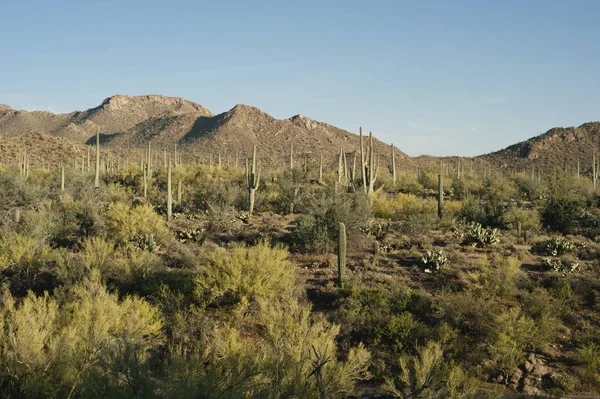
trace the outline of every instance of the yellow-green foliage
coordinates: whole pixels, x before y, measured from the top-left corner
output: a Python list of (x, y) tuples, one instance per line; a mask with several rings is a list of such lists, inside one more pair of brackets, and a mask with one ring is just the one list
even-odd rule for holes
[(588, 381), (594, 384), (600, 385), (600, 345), (596, 343), (590, 342), (578, 349), (577, 351), (580, 357), (583, 362), (583, 377)]
[(391, 197), (385, 194), (375, 196), (373, 204), (373, 212), (376, 217), (395, 220), (405, 220), (414, 215), (435, 215), (437, 211), (437, 202), (432, 199), (421, 198), (411, 194), (405, 194), (401, 193), (394, 197)]
[(156, 271), (162, 269), (162, 263), (157, 255), (147, 250), (138, 248), (130, 244), (126, 246), (115, 248), (113, 243), (102, 237), (91, 237), (84, 240), (82, 249), (78, 255), (79, 261), (75, 267), (79, 270), (70, 270), (71, 277), (77, 279), (77, 275), (83, 276), (88, 275), (91, 271), (96, 269), (100, 271), (103, 277), (115, 281), (125, 282), (132, 281), (135, 275), (143, 276), (152, 271)]
[(164, 218), (155, 213), (150, 205), (141, 205), (132, 207), (122, 202), (112, 204), (106, 215), (106, 229), (107, 235), (117, 243), (123, 245), (131, 241), (137, 237), (153, 234), (156, 242), (163, 242), (167, 239), (169, 235)]
[(135, 354), (136, 362), (142, 363), (147, 359), (148, 349), (161, 343), (161, 322), (157, 308), (138, 298), (126, 298), (120, 301), (117, 295), (108, 293), (96, 276), (59, 295), (57, 299), (44, 295), (38, 298), (31, 292), (18, 304), (6, 289), (3, 293), (0, 305), (1, 316), (0, 343), (0, 364), (9, 385), (16, 391), (21, 391), (28, 397), (53, 396), (66, 397), (69, 392), (76, 392), (83, 386), (93, 386), (97, 377), (110, 378), (110, 383), (116, 386), (122, 386), (124, 381), (134, 381), (136, 376), (129, 374), (130, 370), (110, 367), (128, 351)]
[(43, 262), (46, 258), (50, 256), (50, 247), (33, 238), (12, 232), (4, 235), (0, 239), (0, 271), (10, 267), (22, 265), (27, 266), (31, 265), (37, 262)]
[(296, 276), (293, 264), (288, 260), (288, 252), (284, 247), (278, 246), (271, 248), (267, 241), (263, 241), (256, 246), (248, 248), (239, 246), (229, 250), (220, 249), (213, 252), (208, 259), (206, 265), (202, 267), (196, 280), (198, 296), (209, 302), (227, 296), (238, 302), (256, 301), (261, 299), (274, 301), (279, 300), (288, 300), (295, 297), (298, 291)]
[(209, 330), (202, 340), (203, 351), (198, 351), (189, 356), (174, 356), (170, 379), (173, 383), (170, 394), (174, 397), (201, 395), (208, 398), (248, 398), (261, 397), (262, 393), (268, 392), (267, 397), (286, 397), (320, 398), (319, 383), (314, 372), (318, 359), (328, 359), (321, 369), (321, 383), (328, 397), (337, 398), (352, 393), (356, 380), (366, 377), (370, 356), (363, 345), (350, 349), (346, 362), (337, 361), (335, 340), (340, 326), (332, 325), (322, 317), (313, 317), (308, 306), (293, 302), (282, 306), (270, 302), (260, 301), (258, 309), (239, 318), (232, 324), (224, 323)]
[(506, 212), (505, 217), (506, 221), (510, 224), (511, 228), (516, 229), (519, 221), (521, 223), (521, 227), (523, 231), (532, 232), (539, 231), (540, 227), (540, 221), (538, 212), (533, 210), (528, 210), (514, 206)]
[(515, 307), (498, 314), (495, 320), (495, 326), (494, 330), (495, 334), (488, 343), (491, 359), (495, 361), (497, 369), (507, 375), (519, 365), (524, 360), (526, 348), (531, 348), (529, 344), (532, 336), (536, 334), (536, 326), (534, 320), (520, 313), (520, 308)]
[[(203, 298), (216, 299), (227, 294), (248, 305), (230, 312), (225, 308), (218, 320), (205, 318), (202, 338), (193, 352), (174, 354), (169, 379), (172, 383), (169, 394), (174, 397), (199, 396), (210, 398), (243, 398), (266, 397), (288, 397), (319, 398), (321, 389), (330, 397), (335, 398), (352, 393), (356, 380), (366, 377), (370, 356), (362, 345), (350, 350), (346, 362), (337, 361), (336, 337), (339, 332), (339, 326), (331, 324), (323, 317), (312, 314), (310, 306), (301, 304), (298, 299), (294, 266), (287, 259), (287, 251), (280, 247), (271, 248), (265, 241), (252, 248), (237, 247), (227, 252), (217, 251), (197, 278), (197, 291)], [(325, 359), (320, 368), (316, 366)]]

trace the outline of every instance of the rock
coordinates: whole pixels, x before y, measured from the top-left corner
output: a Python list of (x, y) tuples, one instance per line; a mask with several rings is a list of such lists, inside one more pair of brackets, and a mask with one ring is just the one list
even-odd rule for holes
[(509, 384), (513, 385), (518, 385), (520, 381), (523, 376), (523, 372), (521, 369), (517, 368), (510, 374), (510, 376), (508, 380)]
[(534, 395), (532, 396), (540, 395), (541, 391), (540, 389), (533, 386), (524, 386), (522, 392), (523, 393), (527, 395)]
[(525, 361), (525, 363), (523, 365), (524, 369), (526, 373), (530, 373), (533, 369), (535, 367), (534, 363), (533, 363), (529, 361)]
[(538, 377), (542, 378), (541, 377), (549, 373), (550, 371), (547, 366), (546, 366), (542, 364), (536, 364), (530, 373), (531, 376)]

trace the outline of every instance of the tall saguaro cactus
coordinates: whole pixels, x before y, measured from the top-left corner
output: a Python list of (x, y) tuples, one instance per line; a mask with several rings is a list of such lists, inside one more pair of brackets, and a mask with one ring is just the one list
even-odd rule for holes
[(365, 168), (364, 146), (363, 139), (362, 127), (359, 128), (360, 142), (360, 155), (361, 173), (361, 177), (364, 191), (367, 192), (367, 180)]
[(257, 173), (256, 166), (256, 162), (257, 158), (256, 153), (256, 145), (253, 146), (253, 150), (251, 170), (248, 165), (248, 161), (246, 158), (246, 167), (247, 187), (249, 194), (249, 215), (252, 216), (253, 212), (255, 200), (255, 193), (259, 186), (260, 180), (260, 169)]
[(99, 129), (97, 129), (96, 132), (96, 152), (95, 173), (95, 183), (94, 187), (99, 189), (100, 183), (100, 142)]
[(393, 185), (396, 186), (397, 178), (396, 171), (395, 152), (395, 148), (393, 144), (391, 144), (391, 162), (390, 171), (392, 175), (392, 177)]
[(372, 132), (369, 132), (369, 138), (368, 161), (368, 167), (365, 174), (366, 178), (367, 188), (367, 193), (370, 203), (372, 203), (373, 197), (374, 187), (377, 177), (378, 172), (378, 168), (375, 163), (375, 153), (374, 149)]
[(168, 161), (167, 176), (167, 221), (171, 221), (172, 217), (172, 205), (173, 201), (172, 194), (172, 172), (171, 161), (170, 156)]
[(441, 219), (443, 215), (443, 178), (442, 174), (439, 174), (438, 177), (438, 217)]
[(338, 247), (338, 287), (343, 288), (345, 270), (346, 268), (346, 231), (345, 224), (340, 222), (339, 224)]
[(65, 174), (64, 167), (65, 166), (61, 165), (61, 178), (60, 191), (63, 192), (65, 191)]

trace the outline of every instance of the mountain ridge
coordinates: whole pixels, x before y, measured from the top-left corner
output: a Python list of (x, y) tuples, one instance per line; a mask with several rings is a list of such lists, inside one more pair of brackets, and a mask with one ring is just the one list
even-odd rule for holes
[[(178, 97), (172, 97), (156, 94), (132, 96), (117, 94), (106, 98), (98, 105), (88, 110), (57, 114), (46, 111), (30, 111), (16, 110), (8, 105), (0, 105), (0, 132), (5, 138), (36, 132), (71, 141), (75, 146), (93, 144), (96, 131), (101, 131), (103, 145), (110, 148), (125, 148), (132, 149), (146, 147), (150, 141), (154, 148), (168, 149), (177, 144), (186, 149), (192, 158), (199, 161), (209, 153), (232, 153), (238, 151), (247, 151), (255, 144), (259, 145), (262, 157), (268, 162), (286, 162), (292, 145), (298, 157), (318, 158), (321, 154), (330, 162), (335, 162), (343, 141), (347, 153), (352, 153), (359, 148), (358, 134), (315, 120), (299, 113), (286, 119), (278, 119), (251, 105), (237, 104), (228, 111), (217, 114), (200, 104)], [(509, 169), (529, 168), (532, 164), (545, 168), (565, 164), (574, 165), (578, 158), (581, 164), (591, 165), (591, 149), (600, 147), (600, 122), (588, 122), (576, 127), (558, 127), (500, 150), (474, 157), (462, 157), (458, 156), (440, 157), (425, 155), (411, 157), (396, 148), (396, 161), (399, 167), (418, 167), (435, 164), (441, 161), (454, 162), (460, 159), (480, 160), (501, 168)], [(374, 138), (376, 150), (381, 159), (380, 166), (385, 168), (389, 164), (390, 146)], [(350, 166), (354, 159), (348, 159)]]

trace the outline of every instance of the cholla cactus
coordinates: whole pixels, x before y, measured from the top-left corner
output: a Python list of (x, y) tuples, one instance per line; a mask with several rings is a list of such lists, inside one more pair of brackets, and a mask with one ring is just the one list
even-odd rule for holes
[(421, 259), (425, 273), (434, 273), (442, 270), (448, 261), (447, 257), (439, 250), (432, 251), (427, 251), (425, 255)]

